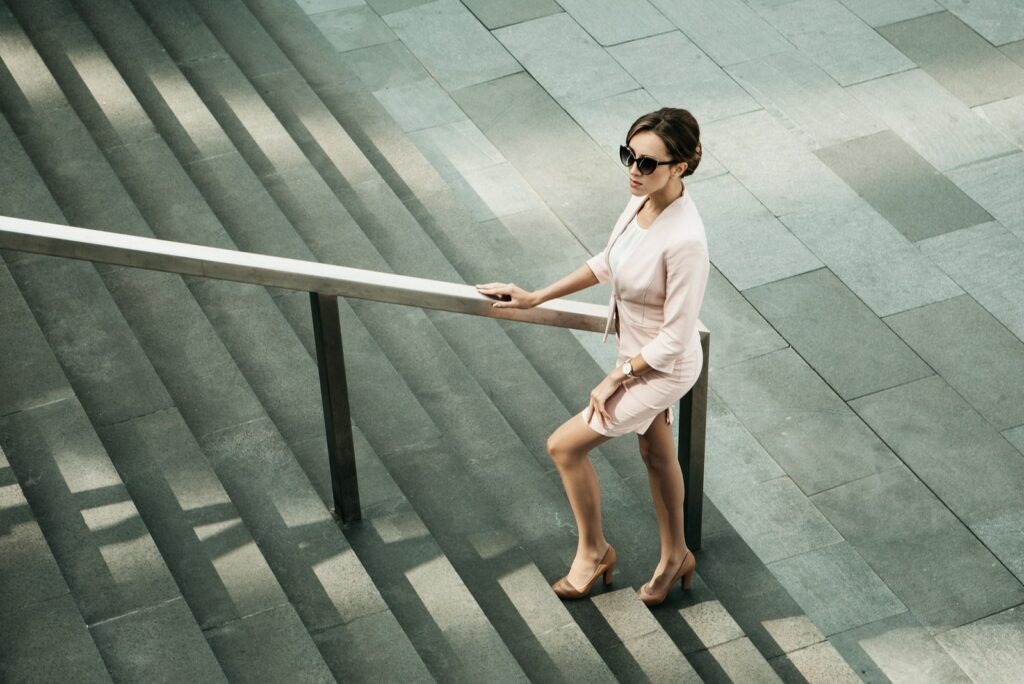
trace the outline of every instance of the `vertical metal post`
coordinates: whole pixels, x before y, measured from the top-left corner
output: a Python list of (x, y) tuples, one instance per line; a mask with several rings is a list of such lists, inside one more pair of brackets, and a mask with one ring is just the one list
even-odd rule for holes
[(360, 520), (361, 516), (353, 439), (340, 327), (340, 321), (336, 297), (312, 292), (310, 296), (321, 391), (325, 422), (335, 513), (344, 522)]
[(678, 423), (678, 458), (684, 480), (684, 533), (688, 547), (695, 551), (701, 549), (703, 489), (708, 395), (708, 377), (710, 350), (710, 337), (708, 333), (701, 332), (701, 341), (703, 356), (703, 363), (700, 375), (694, 387), (680, 401)]

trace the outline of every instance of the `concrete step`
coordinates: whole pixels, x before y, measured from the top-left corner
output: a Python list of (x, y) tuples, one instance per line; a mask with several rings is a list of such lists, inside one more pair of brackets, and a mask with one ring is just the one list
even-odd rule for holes
[[(45, 572), (32, 577), (23, 596), (9, 595), (6, 585), (4, 605), (13, 605), (11, 622), (22, 622), (26, 632), (11, 632), (12, 668), (30, 670), (34, 676), (61, 663), (63, 667), (82, 666), (84, 679), (105, 680), (107, 669), (118, 680), (141, 664), (174, 679), (197, 681), (224, 681), (224, 675), (192, 614), (187, 610), (174, 581), (129, 494), (74, 395), (30, 406), (39, 395), (35, 383), (5, 384), (5, 393), (22, 407), (0, 418), (0, 446), (6, 456), (2, 465), (24, 484), (24, 498), (5, 490), (24, 518), (37, 521), (42, 536), (34, 538), (37, 567)], [(3, 348), (10, 349), (34, 336), (34, 345), (20, 348), (17, 362), (27, 364), (45, 377), (56, 378), (60, 367), (5, 267), (0, 273), (0, 299), (4, 304), (5, 324), (0, 332)], [(142, 615), (159, 617), (161, 640), (132, 643), (108, 637), (113, 630), (137, 632)], [(49, 544), (60, 573), (41, 551)], [(66, 637), (67, 644), (53, 643), (52, 636)], [(101, 653), (106, 670), (96, 663)]]

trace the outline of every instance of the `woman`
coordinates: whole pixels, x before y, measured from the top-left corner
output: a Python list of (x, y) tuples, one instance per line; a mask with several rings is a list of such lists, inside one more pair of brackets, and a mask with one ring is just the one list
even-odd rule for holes
[(479, 293), (504, 300), (493, 303), (494, 308), (529, 308), (611, 279), (612, 292), (605, 338), (614, 324), (618, 346), (618, 365), (592, 390), (588, 406), (557, 429), (548, 439), (548, 450), (559, 471), (580, 531), (577, 552), (568, 574), (552, 586), (562, 599), (587, 596), (599, 575), (609, 584), (616, 560), (615, 552), (602, 533), (599, 483), (587, 453), (610, 438), (632, 432), (638, 435), (640, 452), (647, 468), (661, 540), (661, 557), (650, 579), (636, 593), (649, 606), (663, 602), (677, 579), (688, 590), (696, 562), (686, 545), (683, 527), (683, 482), (671, 429), (673, 405), (695, 385), (704, 359), (696, 324), (710, 267), (703, 224), (682, 180), (695, 171), (702, 155), (698, 123), (687, 110), (667, 108), (640, 117), (631, 127), (619, 156), (629, 171), (630, 200), (614, 228), (605, 248), (573, 273), (543, 289), (530, 293), (508, 282), (477, 285)]

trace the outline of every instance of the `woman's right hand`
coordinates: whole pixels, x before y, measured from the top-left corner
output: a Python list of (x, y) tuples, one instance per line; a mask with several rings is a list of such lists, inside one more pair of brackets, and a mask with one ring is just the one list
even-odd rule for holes
[(534, 293), (528, 292), (512, 283), (495, 283), (477, 284), (476, 287), (481, 294), (489, 296), (497, 296), (506, 295), (510, 297), (510, 301), (497, 301), (492, 304), (492, 308), (510, 308), (527, 309), (532, 308), (537, 305), (534, 297)]

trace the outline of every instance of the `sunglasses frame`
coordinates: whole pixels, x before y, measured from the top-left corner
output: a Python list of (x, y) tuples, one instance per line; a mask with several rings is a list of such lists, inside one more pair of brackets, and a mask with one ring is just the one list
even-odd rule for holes
[[(628, 169), (635, 163), (640, 174), (645, 176), (653, 174), (659, 166), (677, 163), (675, 160), (661, 161), (646, 155), (641, 155), (637, 156), (627, 145), (620, 145), (619, 156), (621, 163)], [(646, 162), (650, 162), (655, 163), (653, 167), (648, 166), (646, 171), (642, 165)]]

